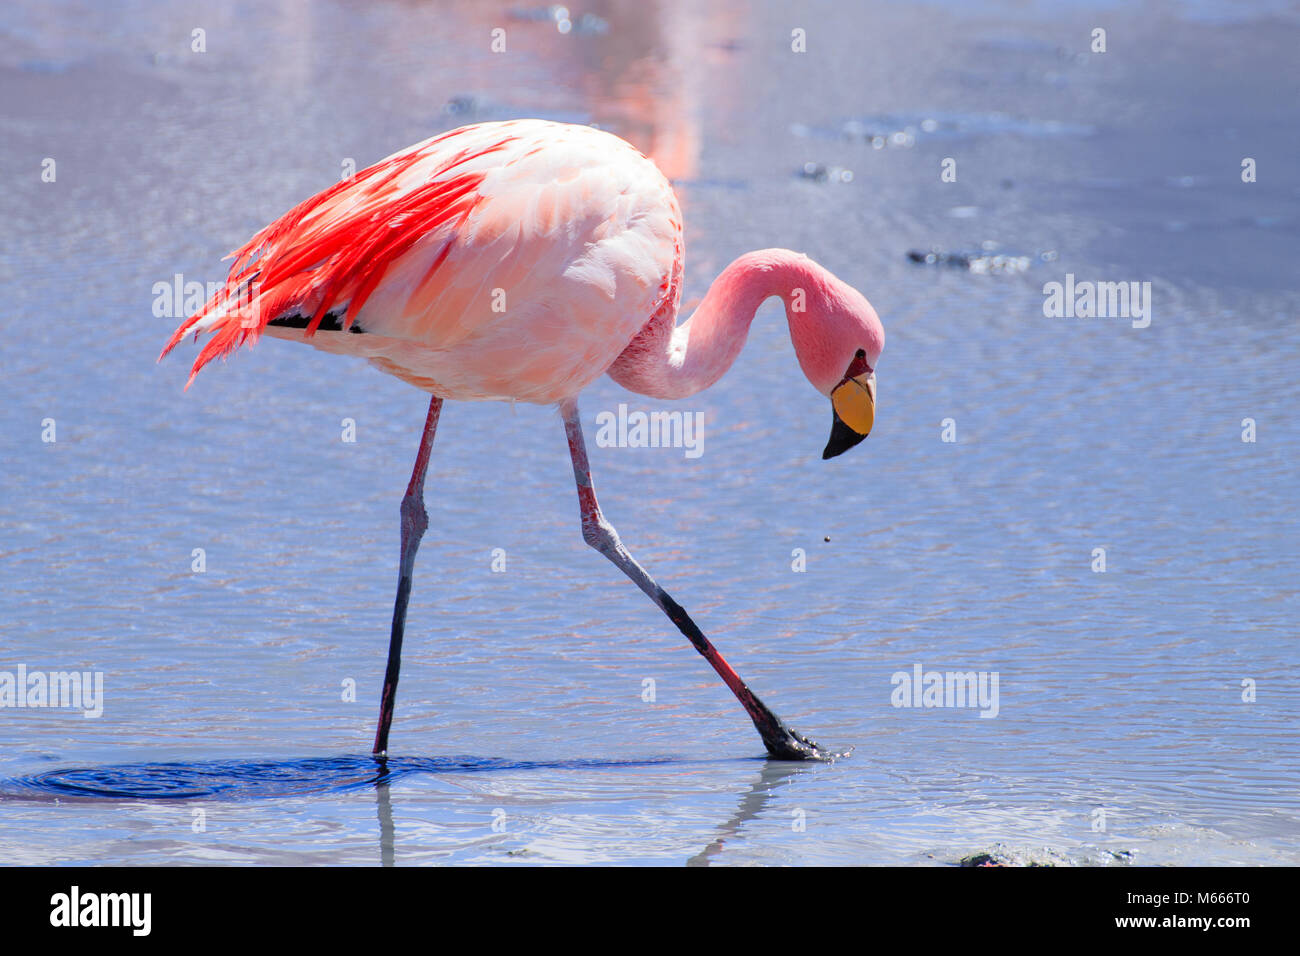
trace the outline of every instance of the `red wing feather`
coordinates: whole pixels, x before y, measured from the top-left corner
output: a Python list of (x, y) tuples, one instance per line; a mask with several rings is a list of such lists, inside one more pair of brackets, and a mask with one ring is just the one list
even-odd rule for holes
[[(205, 364), (257, 339), (270, 321), (294, 311), (313, 310), (304, 334), (312, 336), (327, 313), (347, 310), (343, 328), (349, 327), (390, 266), (424, 236), (454, 221), (458, 227), (476, 206), (485, 171), (455, 171), (467, 162), (501, 149), (514, 138), (506, 135), (489, 144), (454, 150), (456, 135), (464, 131), (454, 130), (378, 163), (298, 204), (230, 255), (235, 259), (224, 286), (176, 330), (160, 354), (160, 360), (191, 330), (214, 332), (195, 360), (186, 388)], [(429, 164), (427, 181), (413, 188), (400, 182), (418, 163)], [(450, 240), (430, 273), (441, 264), (450, 248)]]

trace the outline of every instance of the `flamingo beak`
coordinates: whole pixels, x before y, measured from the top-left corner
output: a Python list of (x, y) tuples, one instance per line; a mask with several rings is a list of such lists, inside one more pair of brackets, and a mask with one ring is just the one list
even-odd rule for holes
[(876, 388), (875, 373), (871, 372), (857, 377), (847, 377), (832, 391), (833, 423), (829, 440), (823, 453), (823, 460), (836, 457), (862, 441), (870, 432), (874, 423)]

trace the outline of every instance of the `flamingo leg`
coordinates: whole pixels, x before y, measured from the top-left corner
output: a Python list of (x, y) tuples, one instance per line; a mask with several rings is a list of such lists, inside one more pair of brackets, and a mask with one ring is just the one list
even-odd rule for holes
[(401, 552), (399, 577), (391, 628), (390, 643), (373, 754), (379, 757), (387, 752), (389, 731), (393, 718), (407, 608), (412, 585), (414, 562), (420, 541), (429, 523), (423, 498), (425, 477), (443, 400), (432, 395), (412, 476), (400, 506), (401, 526)]
[(602, 514), (595, 495), (586, 448), (575, 399), (561, 402), (560, 408), (564, 421), (580, 503), (583, 536), (586, 543), (608, 558), (656, 604), (710, 664), (745, 708), (758, 731), (772, 758), (791, 760), (831, 759), (835, 756), (791, 729), (756, 696), (716, 649), (684, 610), (636, 561), (622, 544), (616, 531)]

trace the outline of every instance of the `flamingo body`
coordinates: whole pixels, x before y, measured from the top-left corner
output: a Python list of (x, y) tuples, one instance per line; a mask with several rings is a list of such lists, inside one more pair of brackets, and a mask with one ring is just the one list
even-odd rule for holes
[(237, 251), (226, 289), (176, 331), (168, 350), (190, 331), (215, 333), (194, 364), (192, 377), (210, 360), (263, 333), (366, 359), (385, 371), (449, 400), (506, 399), (549, 404), (574, 395), (604, 372), (655, 314), (676, 314), (681, 272), (681, 215), (670, 185), (654, 164), (622, 139), (589, 127), (522, 119), (464, 127), (408, 148), (307, 200), (262, 230)]

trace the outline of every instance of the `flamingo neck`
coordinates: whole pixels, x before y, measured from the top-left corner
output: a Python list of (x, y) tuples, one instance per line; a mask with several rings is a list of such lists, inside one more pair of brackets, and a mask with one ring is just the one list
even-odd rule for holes
[(792, 336), (798, 342), (797, 329), (808, 315), (799, 303), (825, 284), (828, 272), (805, 256), (783, 249), (768, 249), (748, 253), (735, 260), (715, 279), (701, 303), (688, 320), (674, 327), (675, 314), (650, 322), (608, 370), (612, 379), (632, 391), (655, 398), (674, 399), (686, 398), (716, 383), (734, 363), (742, 349), (758, 307), (772, 295), (783, 299)]

